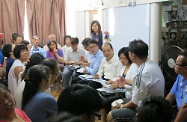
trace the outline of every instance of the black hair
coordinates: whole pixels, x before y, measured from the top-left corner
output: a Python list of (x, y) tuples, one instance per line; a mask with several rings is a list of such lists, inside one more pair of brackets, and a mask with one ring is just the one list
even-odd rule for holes
[(106, 42), (102, 45), (109, 45), (112, 50), (113, 48), (113, 47), (111, 43), (107, 42)]
[(24, 79), (27, 74), (28, 69), (32, 66), (39, 64), (45, 59), (40, 53), (33, 53), (30, 58), (27, 64), (26, 63), (26, 67), (24, 71), (22, 77), (22, 81)]
[(97, 44), (95, 45), (99, 46), (99, 43), (95, 40), (90, 40), (88, 45), (91, 44)]
[(120, 55), (123, 54), (124, 54), (124, 55), (127, 59), (130, 65), (131, 63), (132, 65), (132, 62), (129, 57), (129, 52), (128, 54), (129, 50), (128, 47), (125, 47), (121, 48), (118, 52), (118, 56), (120, 59)]
[(13, 41), (17, 40), (18, 36), (19, 37), (23, 38), (17, 33), (13, 33), (12, 36), (12, 41), (15, 42)]
[(148, 54), (148, 45), (144, 42), (142, 40), (138, 39), (136, 41), (136, 39), (132, 41), (129, 43), (129, 52), (133, 53), (138, 57), (142, 59), (143, 58), (147, 58)]
[(58, 68), (58, 64), (57, 60), (53, 59), (44, 59), (41, 64), (42, 64), (49, 67), (54, 74), (57, 68)]
[(46, 122), (83, 122), (79, 116), (75, 116), (70, 113), (66, 112), (61, 112), (48, 118)]
[(27, 46), (29, 43), (30, 45), (30, 42), (26, 40), (24, 40), (20, 43), (23, 44), (25, 44)]
[(80, 43), (79, 42), (79, 40), (76, 36), (75, 38), (71, 38), (71, 45), (76, 44)]
[(92, 29), (92, 25), (96, 23), (98, 27), (98, 31), (100, 34), (101, 30), (101, 26), (99, 22), (100, 21), (95, 20), (93, 22), (92, 20), (91, 27), (91, 33), (95, 33), (94, 32)]
[(12, 45), (11, 44), (7, 44), (3, 46), (2, 53), (5, 57), (10, 58), (10, 52), (14, 52), (12, 50)]
[(182, 64), (181, 65), (187, 66), (187, 48), (184, 48), (186, 49), (182, 49), (184, 50), (180, 52), (179, 55), (183, 56), (182, 63), (181, 61)]
[(9, 92), (11, 91), (8, 89), (9, 88), (4, 85), (0, 83), (0, 89), (4, 89), (2, 90)]
[(66, 111), (74, 115), (79, 116), (77, 115), (87, 114), (88, 116), (92, 114), (92, 113), (100, 110), (102, 106), (102, 102), (101, 98), (96, 90), (92, 88), (91, 87), (86, 85), (75, 84), (70, 86), (69, 86), (64, 89), (60, 95), (57, 101), (58, 107), (58, 112), (65, 111)]
[(55, 43), (56, 47), (56, 49), (58, 49), (57, 44), (58, 43), (54, 40), (50, 40), (47, 44), (48, 47), (51, 52), (52, 50), (50, 47), (50, 46), (52, 42)]
[(160, 96), (152, 96), (145, 98), (142, 103), (142, 104), (138, 109), (138, 111), (136, 117), (136, 122), (171, 122), (173, 118), (173, 111), (172, 113), (173, 109), (172, 106), (169, 101), (167, 101), (164, 97)]
[(90, 41), (91, 41), (91, 38), (86, 38), (82, 41), (82, 45), (84, 45), (88, 46)]
[(71, 40), (71, 36), (69, 35), (65, 35), (64, 38), (64, 46), (66, 43), (66, 38), (70, 38)]
[(37, 36), (39, 39), (41, 38), (37, 35), (33, 36), (32, 35), (32, 39), (35, 39)]
[(28, 52), (28, 49), (26, 45), (22, 44), (17, 44), (19, 45), (16, 45), (13, 51), (14, 57), (17, 59), (21, 58), (20, 57), (20, 52), (23, 50), (27, 50)]
[(43, 81), (41, 80), (46, 80), (46, 82), (50, 82), (48, 80), (51, 73), (52, 73), (50, 69), (46, 66), (42, 65), (35, 65), (31, 67), (30, 67), (27, 73), (27, 79), (25, 79), (25, 87), (23, 93), (22, 103), (22, 107), (23, 111), (24, 109), (27, 104), (38, 91), (41, 83)]

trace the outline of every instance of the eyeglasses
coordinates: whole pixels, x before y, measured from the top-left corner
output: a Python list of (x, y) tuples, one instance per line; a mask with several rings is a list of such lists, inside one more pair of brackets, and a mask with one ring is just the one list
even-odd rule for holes
[(176, 64), (178, 63), (174, 64), (182, 67), (183, 67), (187, 66), (187, 65), (181, 64)]

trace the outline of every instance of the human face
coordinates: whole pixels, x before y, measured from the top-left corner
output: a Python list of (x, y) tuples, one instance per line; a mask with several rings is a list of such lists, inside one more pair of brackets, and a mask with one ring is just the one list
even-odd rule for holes
[(126, 57), (122, 52), (119, 57), (119, 58), (121, 62), (124, 66), (128, 66), (129, 64), (129, 63)]
[(98, 45), (94, 44), (89, 43), (91, 44), (89, 44), (89, 49), (91, 54), (96, 55), (99, 49)]
[(107, 62), (108, 61), (112, 58), (114, 53), (113, 49), (111, 49), (111, 47), (107, 44), (108, 45), (103, 45), (102, 48), (103, 53), (106, 58)]
[(96, 33), (98, 33), (98, 26), (95, 22), (92, 26), (92, 30)]
[(49, 38), (49, 40), (55, 40), (56, 42), (56, 36), (54, 35), (50, 35)]
[(75, 44), (71, 45), (71, 46), (73, 50), (73, 51), (77, 51), (78, 48), (78, 44)]
[(181, 55), (179, 55), (176, 60), (176, 63), (174, 69), (177, 74), (181, 74), (182, 75), (186, 73), (187, 67), (187, 66), (182, 66), (182, 62), (184, 57)]
[(14, 101), (12, 94), (8, 91), (4, 90), (5, 89), (0, 88), (0, 117), (3, 116), (7, 116), (5, 115), (10, 114), (10, 111), (14, 111), (15, 104)]
[(50, 46), (49, 46), (51, 50), (56, 49), (56, 44), (53, 42), (51, 42)]
[(70, 38), (66, 38), (65, 41), (67, 46), (69, 47), (71, 45), (70, 40)]
[(24, 49), (26, 50), (21, 50), (20, 55), (20, 60), (23, 62), (28, 60), (28, 52), (29, 54), (28, 50)]
[(38, 47), (38, 46), (40, 42), (40, 41), (39, 37), (35, 36), (32, 40), (32, 42), (34, 46), (34, 47)]
[(20, 44), (22, 42), (22, 38), (21, 37), (17, 37), (15, 41), (14, 42), (15, 45)]

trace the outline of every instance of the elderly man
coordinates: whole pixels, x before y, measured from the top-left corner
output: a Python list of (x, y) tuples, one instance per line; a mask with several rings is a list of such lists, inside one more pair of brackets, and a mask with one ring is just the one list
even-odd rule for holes
[[(133, 119), (136, 114), (136, 108), (141, 101), (145, 98), (151, 95), (155, 95), (164, 96), (164, 91), (165, 81), (161, 70), (159, 66), (154, 63), (147, 58), (148, 54), (148, 45), (141, 40), (134, 40), (129, 43), (129, 57), (133, 63), (134, 62), (138, 67), (138, 73), (135, 78), (133, 85), (132, 97), (131, 99), (125, 98), (127, 99), (124, 99), (122, 104), (118, 103), (116, 103), (117, 105), (115, 108), (115, 110), (113, 110), (108, 114), (107, 119), (108, 122), (121, 121), (130, 120), (128, 119)], [(126, 80), (122, 79), (120, 79), (125, 81), (120, 81), (122, 82), (127, 82)], [(129, 83), (127, 84), (131, 84), (133, 83)]]
[(186, 49), (182, 51), (178, 56), (176, 60), (176, 63), (174, 68), (175, 72), (179, 75), (178, 76), (173, 86), (170, 91), (170, 92), (166, 97), (166, 99), (172, 103), (173, 102), (176, 100), (178, 110), (179, 110), (174, 122), (182, 122), (187, 121), (187, 96), (186, 98), (187, 92), (187, 49)]

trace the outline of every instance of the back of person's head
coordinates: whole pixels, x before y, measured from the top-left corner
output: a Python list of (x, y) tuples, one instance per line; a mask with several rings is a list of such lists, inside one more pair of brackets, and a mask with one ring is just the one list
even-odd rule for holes
[(75, 38), (71, 38), (71, 45), (76, 44), (80, 43), (79, 42), (79, 40), (76, 36)]
[(184, 48), (186, 49), (182, 49), (184, 50), (180, 52), (179, 55), (183, 56), (183, 58), (182, 62), (181, 62), (183, 66), (187, 66), (187, 48)]
[(144, 42), (142, 40), (138, 39), (136, 41), (136, 39), (132, 41), (129, 43), (129, 52), (133, 53), (138, 57), (142, 59), (143, 58), (147, 58), (148, 54), (148, 45)]
[(45, 59), (40, 53), (33, 53), (29, 59), (28, 64), (27, 62), (26, 67), (24, 71), (22, 77), (22, 81), (24, 79), (27, 73), (28, 69), (32, 66), (39, 64)]
[(25, 83), (26, 83), (25, 86), (23, 93), (22, 105), (22, 109), (24, 109), (26, 105), (39, 90), (40, 87), (42, 82), (44, 81), (46, 82), (50, 82), (49, 79), (49, 78), (52, 73), (50, 69), (46, 66), (42, 65), (35, 65), (31, 67), (30, 67), (27, 73), (27, 79), (24, 79)]
[(129, 57), (129, 48), (128, 47), (125, 47), (121, 48), (118, 52), (118, 56), (120, 59), (120, 55), (123, 54), (127, 59), (130, 65), (131, 63), (132, 65), (132, 62)]
[(26, 47), (29, 43), (30, 45), (30, 42), (26, 40), (24, 40), (20, 43), (26, 45)]
[(22, 44), (17, 44), (19, 45), (16, 45), (13, 51), (14, 57), (17, 59), (21, 58), (20, 57), (20, 52), (23, 50), (27, 50), (28, 52), (28, 49), (26, 45)]
[(71, 40), (71, 36), (69, 35), (65, 35), (64, 38), (64, 46), (66, 43), (66, 38), (70, 38)]
[(54, 40), (49, 40), (51, 41), (48, 41), (47, 45), (49, 49), (49, 50), (53, 51), (52, 50), (50, 47), (51, 43), (54, 43), (56, 45), (56, 49), (58, 49), (57, 44), (58, 43)]
[(75, 84), (76, 85), (72, 85), (65, 88), (60, 95), (57, 102), (58, 106), (58, 112), (65, 111), (66, 111), (72, 114), (77, 116), (85, 114), (89, 116), (93, 114), (95, 112), (99, 111), (102, 105), (102, 101), (100, 96), (99, 95), (97, 91), (89, 86), (85, 85)]
[(95, 32), (92, 30), (92, 25), (95, 24), (98, 26), (98, 33), (102, 32), (101, 31), (101, 26), (99, 22), (100, 21), (95, 20), (93, 22), (92, 20), (91, 27), (91, 33)]
[(88, 45), (91, 40), (91, 38), (86, 38), (82, 41), (82, 45), (84, 45), (88, 46)]
[(160, 96), (151, 96), (147, 98), (146, 98), (143, 100), (141, 105), (138, 109), (138, 111), (136, 117), (136, 122), (171, 122), (173, 118), (172, 107), (172, 106), (169, 101), (167, 101), (164, 97)]
[(53, 59), (44, 59), (41, 64), (46, 66), (50, 68), (53, 73), (55, 73), (58, 68), (58, 64), (57, 60)]
[(67, 112), (62, 112), (57, 114), (53, 116), (52, 116), (49, 118), (48, 118), (46, 122), (85, 122), (83, 121), (82, 121), (80, 117), (79, 116), (75, 116)]
[(10, 53), (13, 52), (12, 49), (12, 45), (11, 44), (7, 44), (3, 46), (2, 53), (5, 57), (10, 58)]
[(17, 38), (18, 37), (22, 37), (17, 33), (13, 33), (12, 35), (12, 39), (14, 42)]

